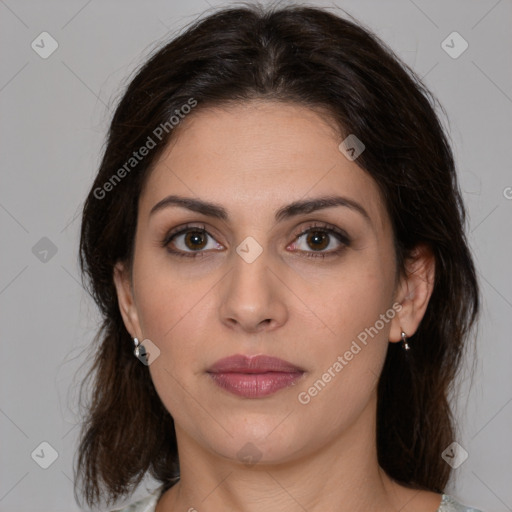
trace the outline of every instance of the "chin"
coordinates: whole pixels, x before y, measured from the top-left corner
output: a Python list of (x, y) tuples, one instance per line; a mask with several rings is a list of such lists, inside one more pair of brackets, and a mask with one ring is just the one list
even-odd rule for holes
[(232, 460), (236, 460), (247, 465), (262, 464), (277, 464), (289, 461), (296, 457), (299, 452), (305, 450), (307, 446), (311, 446), (311, 440), (303, 438), (296, 429), (294, 424), (290, 421), (291, 417), (286, 419), (286, 413), (264, 418), (248, 415), (238, 421), (230, 421), (225, 428), (233, 437), (226, 434), (220, 439), (210, 439), (211, 446), (214, 451), (223, 457)]

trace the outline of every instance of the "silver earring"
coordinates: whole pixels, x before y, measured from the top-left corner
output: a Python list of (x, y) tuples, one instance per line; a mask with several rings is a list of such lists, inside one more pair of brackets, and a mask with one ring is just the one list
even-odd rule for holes
[(406, 333), (402, 331), (401, 333), (402, 343), (403, 349), (407, 351), (410, 350), (410, 347), (408, 343), (407, 342), (407, 338)]
[(134, 337), (136, 338), (133, 339), (135, 348), (134, 350), (134, 354), (138, 359), (140, 355), (140, 353), (139, 348), (140, 350), (140, 344), (138, 338)]

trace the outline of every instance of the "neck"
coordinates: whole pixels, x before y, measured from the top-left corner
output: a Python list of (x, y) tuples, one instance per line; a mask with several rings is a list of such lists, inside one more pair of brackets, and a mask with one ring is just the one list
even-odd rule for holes
[(378, 465), (376, 446), (376, 398), (368, 404), (355, 423), (339, 434), (334, 436), (332, 441), (301, 456), (291, 456), (286, 462), (245, 464), (241, 461), (224, 458), (198, 444), (176, 425), (176, 429), (180, 458), (180, 481), (167, 492), (158, 503), (157, 512), (172, 512), (179, 510), (210, 512), (221, 510), (236, 510), (242, 512), (254, 512), (264, 510), (268, 512), (295, 512), (302, 509), (311, 512), (334, 510), (340, 512), (378, 510), (382, 512), (401, 509), (410, 496), (406, 496), (400, 486), (391, 480)]

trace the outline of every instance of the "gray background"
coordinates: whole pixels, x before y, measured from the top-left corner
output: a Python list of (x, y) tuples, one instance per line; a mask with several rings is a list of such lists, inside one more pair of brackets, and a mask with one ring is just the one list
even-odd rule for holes
[[(81, 287), (77, 262), (79, 212), (100, 160), (107, 124), (124, 83), (150, 50), (205, 10), (222, 4), (214, 1), (44, 1), (0, 0), (0, 44), (2, 59), (0, 82), (0, 145), (1, 156), (0, 221), (2, 246), (0, 276), (1, 345), (0, 396), (0, 511), (78, 511), (72, 492), (72, 466), (80, 418), (76, 402), (76, 387), (83, 373), (78, 372), (95, 332), (98, 316), (94, 305)], [(464, 195), (469, 211), (469, 240), (475, 256), (483, 294), (483, 311), (476, 346), (478, 358), (471, 386), (467, 370), (455, 406), (463, 429), (458, 441), (470, 456), (457, 470), (449, 491), (464, 502), (488, 511), (512, 511), (512, 387), (511, 356), (512, 278), (510, 273), (512, 194), (512, 74), (510, 56), (512, 52), (512, 4), (511, 0), (467, 1), (424, 0), (362, 1), (336, 2), (382, 37), (422, 77), (447, 110), (449, 127)], [(44, 60), (30, 46), (43, 30), (49, 32), (60, 46), (51, 56)], [(440, 45), (455, 30), (470, 44), (467, 50), (454, 60)], [(42, 441), (50, 444), (59, 455), (48, 469), (42, 469), (33, 459), (49, 462), (50, 450), (38, 447)], [(135, 495), (142, 496), (155, 482), (146, 480)], [(47, 236), (58, 252), (44, 253)], [(331, 2), (309, 2), (315, 5), (332, 6)]]

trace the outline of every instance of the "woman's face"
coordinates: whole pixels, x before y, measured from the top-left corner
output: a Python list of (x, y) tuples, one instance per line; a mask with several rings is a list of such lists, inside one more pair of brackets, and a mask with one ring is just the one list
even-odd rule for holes
[[(161, 351), (148, 368), (162, 402), (174, 418), (178, 439), (211, 453), (238, 460), (284, 461), (311, 454), (345, 436), (374, 435), (373, 424), (377, 384), (390, 338), (399, 341), (398, 286), (395, 291), (395, 258), (390, 221), (375, 181), (339, 150), (340, 139), (321, 115), (301, 106), (281, 103), (253, 102), (228, 109), (198, 110), (182, 122), (176, 137), (156, 164), (140, 197), (131, 289), (126, 271), (115, 276), (122, 312), (129, 332), (140, 340), (149, 339)], [(210, 373), (215, 362), (233, 355), (264, 355), (288, 361), (292, 367), (251, 367), (256, 373), (230, 372)], [(336, 206), (300, 206), (305, 202), (342, 198)], [(195, 202), (193, 209), (166, 200), (170, 195)]]

